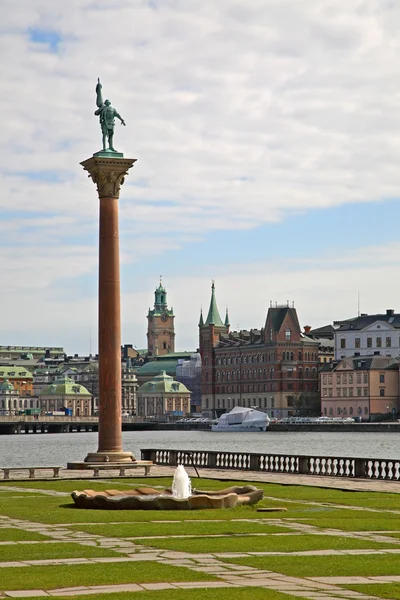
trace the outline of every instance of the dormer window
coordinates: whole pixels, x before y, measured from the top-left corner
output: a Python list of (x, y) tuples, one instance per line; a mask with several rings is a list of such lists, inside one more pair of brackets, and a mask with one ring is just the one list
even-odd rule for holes
[(290, 341), (291, 339), (291, 329), (289, 328), (288, 327), (285, 331), (285, 339), (286, 341)]
[(269, 340), (272, 341), (273, 341), (273, 328), (270, 328), (269, 335)]

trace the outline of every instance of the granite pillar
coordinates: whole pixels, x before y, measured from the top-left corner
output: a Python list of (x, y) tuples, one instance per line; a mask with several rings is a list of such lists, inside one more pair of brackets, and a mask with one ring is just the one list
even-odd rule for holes
[(121, 386), (121, 329), (120, 306), (120, 280), (118, 202), (120, 189), (129, 170), (137, 159), (129, 159), (113, 157), (95, 156), (81, 163), (96, 185), (100, 202), (99, 221), (99, 292), (98, 315), (99, 390), (99, 420), (98, 451), (91, 453), (85, 458), (85, 462), (129, 462), (136, 459), (130, 452), (124, 452), (122, 447)]

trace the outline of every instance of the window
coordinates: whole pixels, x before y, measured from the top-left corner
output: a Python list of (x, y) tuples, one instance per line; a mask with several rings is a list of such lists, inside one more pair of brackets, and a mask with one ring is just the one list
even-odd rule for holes
[(343, 384), (347, 384), (347, 374), (344, 373), (342, 379)]
[(327, 375), (323, 375), (323, 384), (326, 385), (327, 381)]
[(337, 388), (337, 397), (341, 397), (341, 388)]
[(385, 395), (385, 390), (384, 388), (380, 388), (379, 393), (380, 397), (384, 397)]
[(353, 395), (353, 388), (348, 388), (348, 394), (351, 398)]
[(357, 337), (355, 339), (355, 348), (360, 348), (360, 339), (361, 338)]
[(379, 378), (379, 382), (381, 383), (385, 383), (385, 374), (381, 373), (380, 372)]
[(357, 384), (361, 384), (361, 373), (357, 373)]
[(368, 375), (369, 374), (365, 373), (363, 375), (363, 383), (366, 384), (368, 383)]
[(340, 343), (340, 348), (344, 349), (345, 347), (346, 349), (346, 342), (345, 338), (341, 338)]
[(343, 396), (346, 397), (347, 395), (347, 388), (343, 388)]
[(368, 388), (363, 388), (363, 393), (364, 397), (368, 397)]
[(269, 335), (269, 340), (272, 341), (273, 339), (273, 328), (270, 328)]
[(340, 384), (341, 380), (340, 374), (337, 374), (336, 379), (337, 384)]
[(382, 339), (381, 337), (377, 337), (376, 340), (376, 345), (378, 348), (382, 347)]
[(370, 348), (372, 347), (372, 337), (368, 337), (367, 340), (367, 347)]
[(386, 347), (391, 347), (391, 337), (386, 337)]
[(290, 341), (291, 339), (291, 329), (289, 328), (287, 328), (285, 332), (285, 337), (286, 341)]
[(357, 396), (361, 396), (361, 389), (359, 386), (357, 389)]
[(367, 415), (368, 415), (368, 407), (365, 407), (364, 410), (364, 414)]
[(328, 388), (328, 393), (329, 397), (332, 397), (333, 393), (332, 395), (332, 388)]
[(349, 384), (353, 384), (353, 374), (349, 374)]

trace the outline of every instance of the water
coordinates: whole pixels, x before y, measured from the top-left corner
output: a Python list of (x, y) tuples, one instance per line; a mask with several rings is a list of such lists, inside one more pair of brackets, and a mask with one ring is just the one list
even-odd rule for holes
[[(123, 432), (123, 445), (125, 451), (130, 451), (140, 460), (140, 448), (224, 451), (264, 453), (317, 455), (331, 456), (400, 459), (400, 434), (396, 432), (384, 432), (380, 433), (370, 432), (289, 432), (243, 433), (198, 431), (167, 431)], [(89, 453), (97, 450), (97, 433), (84, 432), (80, 433), (0, 435), (0, 466), (32, 466), (65, 465), (67, 461), (81, 461)]]
[(178, 465), (174, 472), (172, 487), (172, 492), (174, 497), (180, 499), (186, 499), (190, 497), (192, 492), (191, 481), (183, 465)]

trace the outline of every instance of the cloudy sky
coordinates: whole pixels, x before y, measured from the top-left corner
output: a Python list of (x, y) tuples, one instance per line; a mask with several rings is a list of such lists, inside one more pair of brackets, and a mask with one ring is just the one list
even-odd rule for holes
[(220, 313), (228, 306), (233, 328), (262, 327), (270, 302), (294, 302), (302, 325), (318, 326), (356, 315), (359, 292), (361, 312), (384, 312), (387, 307), (400, 311), (400, 237), (399, 233), (400, 143), (400, 3), (395, 0), (130, 0), (2, 0), (0, 51), (2, 134), (0, 144), (0, 272), (1, 344), (62, 345), (70, 353), (96, 350), (98, 202), (95, 187), (78, 164), (101, 148), (101, 133), (95, 110), (95, 83), (100, 76), (104, 93), (127, 122), (126, 129), (116, 123), (115, 146), (128, 157), (138, 158), (122, 190), (120, 202), (123, 318), (123, 342), (145, 347), (148, 309), (154, 300), (153, 294), (161, 273), (176, 315), (177, 350), (197, 348), (199, 308), (208, 309), (211, 280), (215, 279)]

